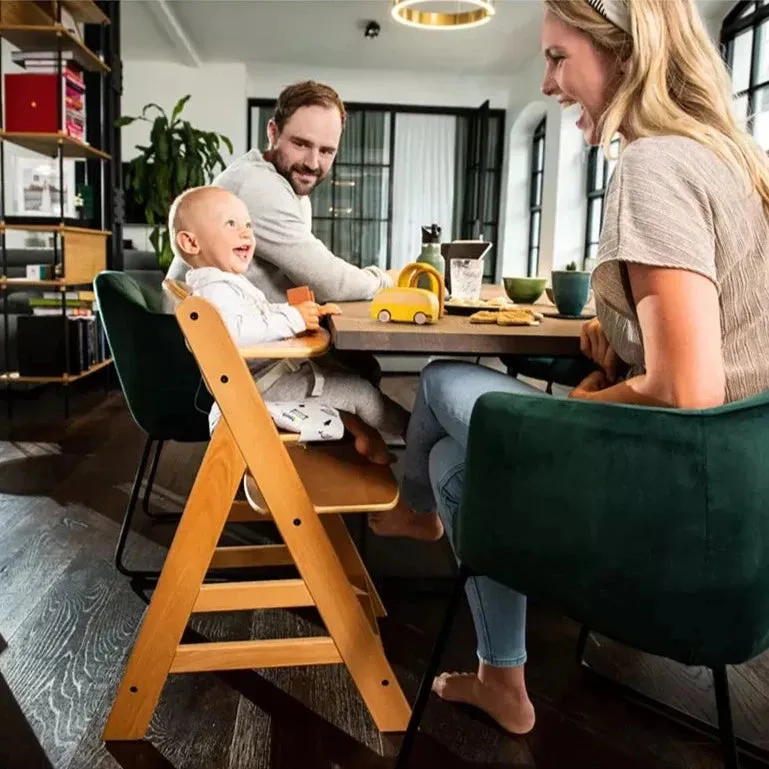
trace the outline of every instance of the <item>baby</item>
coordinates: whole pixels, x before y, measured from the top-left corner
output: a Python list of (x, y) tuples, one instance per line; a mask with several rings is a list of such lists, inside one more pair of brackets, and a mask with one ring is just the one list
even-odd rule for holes
[[(207, 186), (187, 190), (173, 202), (169, 215), (169, 231), (173, 248), (191, 268), (186, 275), (186, 281), (193, 294), (203, 297), (216, 306), (238, 347), (247, 347), (290, 338), (307, 330), (318, 330), (321, 317), (341, 311), (333, 304), (320, 306), (311, 300), (295, 305), (269, 303), (263, 292), (244, 276), (254, 254), (254, 241), (248, 209), (238, 197), (222, 188)], [(356, 450), (375, 464), (388, 464), (392, 460), (381, 432), (404, 436), (409, 413), (362, 377), (336, 370), (317, 360), (301, 361), (248, 360), (248, 364), (264, 399), (268, 401), (299, 401), (317, 398), (320, 403), (337, 409), (345, 427), (354, 438)], [(434, 540), (442, 535), (442, 527), (437, 515), (417, 515), (402, 507), (390, 513), (372, 518), (371, 524), (376, 533)], [(212, 431), (221, 415), (215, 403), (208, 418)]]

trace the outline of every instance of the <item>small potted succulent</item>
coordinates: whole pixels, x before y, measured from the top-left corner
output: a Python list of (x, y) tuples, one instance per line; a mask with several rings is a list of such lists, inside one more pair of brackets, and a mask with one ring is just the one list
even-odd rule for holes
[(569, 317), (579, 317), (588, 301), (590, 293), (590, 284), (591, 272), (577, 269), (576, 262), (571, 261), (563, 270), (552, 270), (552, 286), (553, 300), (560, 314)]

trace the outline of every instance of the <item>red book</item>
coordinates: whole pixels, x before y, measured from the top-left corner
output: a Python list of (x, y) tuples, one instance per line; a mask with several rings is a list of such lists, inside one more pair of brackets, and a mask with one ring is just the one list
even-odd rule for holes
[[(65, 124), (66, 109), (65, 97), (61, 102), (61, 121), (59, 117), (57, 79), (57, 74), (19, 73), (4, 75), (5, 100), (4, 129), (10, 132), (55, 133), (62, 130)], [(66, 97), (66, 84), (62, 82), (62, 96)]]

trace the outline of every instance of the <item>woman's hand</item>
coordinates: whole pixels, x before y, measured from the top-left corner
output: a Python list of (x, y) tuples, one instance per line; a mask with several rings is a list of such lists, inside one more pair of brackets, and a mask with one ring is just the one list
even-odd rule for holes
[(589, 399), (591, 394), (608, 388), (610, 384), (606, 375), (603, 370), (596, 370), (590, 374), (578, 385), (570, 392), (568, 397), (574, 399)]
[(582, 326), (580, 341), (580, 351), (588, 358), (601, 367), (609, 384), (613, 384), (616, 380), (617, 368), (619, 359), (616, 353), (611, 347), (602, 329), (600, 321), (596, 318), (588, 321)]
[(303, 318), (307, 330), (312, 331), (318, 330), (320, 326), (320, 307), (316, 302), (306, 301), (294, 306)]

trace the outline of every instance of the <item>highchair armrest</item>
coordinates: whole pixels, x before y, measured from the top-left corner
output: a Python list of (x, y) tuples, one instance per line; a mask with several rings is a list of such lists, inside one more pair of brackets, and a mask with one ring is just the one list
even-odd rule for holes
[(329, 349), (331, 342), (329, 333), (326, 329), (322, 328), (312, 332), (307, 332), (300, 336), (276, 342), (272, 342), (245, 348), (238, 349), (244, 359), (304, 359), (317, 357), (323, 354)]

